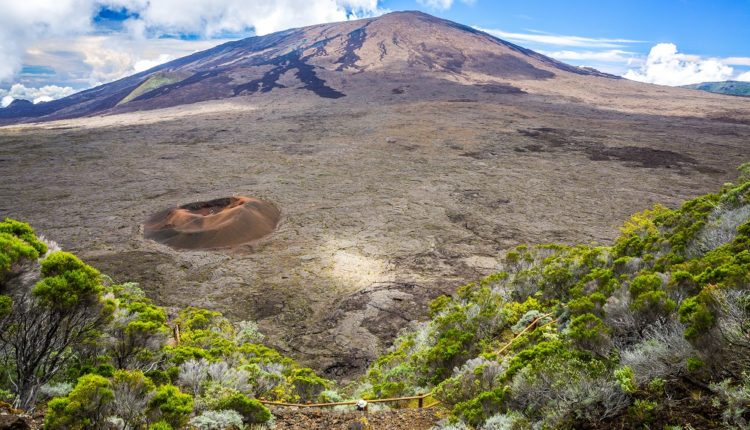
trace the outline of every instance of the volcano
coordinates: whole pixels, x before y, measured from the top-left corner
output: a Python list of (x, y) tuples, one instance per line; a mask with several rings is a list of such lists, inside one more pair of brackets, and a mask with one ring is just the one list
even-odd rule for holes
[(144, 224), (145, 236), (178, 249), (201, 249), (226, 248), (254, 241), (271, 233), (277, 226), (280, 216), (280, 211), (267, 202), (247, 197), (230, 197), (188, 204), (162, 211), (154, 215)]
[(147, 71), (58, 100), (34, 105), (16, 103), (0, 111), (0, 118), (8, 122), (39, 121), (160, 108), (203, 101), (240, 97), (251, 98), (270, 93), (275, 97), (297, 97), (300, 92), (309, 93), (321, 98), (363, 97), (363, 89), (381, 88), (384, 94), (405, 94), (407, 98), (421, 97), (419, 91), (405, 91), (404, 87), (426, 78), (470, 85), (490, 85), (489, 90), (520, 91), (511, 86), (491, 86), (516, 81), (551, 81), (560, 76), (573, 75), (617, 78), (589, 68), (574, 67), (466, 26), (418, 12), (395, 12), (375, 18), (305, 27), (227, 43), (159, 66)]

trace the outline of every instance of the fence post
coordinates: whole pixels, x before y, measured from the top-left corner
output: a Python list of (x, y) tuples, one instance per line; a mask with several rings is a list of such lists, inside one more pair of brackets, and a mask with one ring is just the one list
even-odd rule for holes
[(423, 407), (423, 403), (424, 397), (420, 397), (418, 400), (418, 408), (422, 409), (421, 408)]

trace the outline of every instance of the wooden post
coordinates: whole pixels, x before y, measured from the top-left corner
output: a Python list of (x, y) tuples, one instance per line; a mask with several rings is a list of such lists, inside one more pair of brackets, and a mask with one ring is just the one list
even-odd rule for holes
[(423, 408), (423, 403), (424, 397), (420, 397), (418, 400), (418, 408)]

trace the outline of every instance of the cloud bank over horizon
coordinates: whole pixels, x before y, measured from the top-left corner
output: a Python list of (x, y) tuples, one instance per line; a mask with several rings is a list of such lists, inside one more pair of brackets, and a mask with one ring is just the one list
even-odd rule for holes
[(742, 65), (750, 59), (741, 58), (727, 59), (707, 58), (679, 53), (676, 45), (672, 43), (660, 43), (652, 47), (645, 61), (641, 67), (628, 70), (622, 77), (637, 81), (663, 85), (676, 86), (693, 84), (705, 82), (714, 82), (732, 79), (750, 81), (750, 71), (738, 75), (728, 63), (734, 62)]
[(7, 90), (0, 89), (0, 107), (7, 107), (16, 99), (28, 100), (34, 103), (46, 102), (71, 95), (77, 91), (70, 87), (61, 87), (54, 85), (49, 85), (38, 88), (28, 88), (21, 84), (14, 84)]
[(700, 56), (680, 53), (675, 43), (658, 43), (652, 46), (647, 56), (636, 51), (638, 45), (647, 45), (645, 41), (627, 39), (599, 38), (552, 34), (536, 31), (529, 31), (525, 33), (509, 32), (497, 29), (487, 29), (475, 27), (496, 37), (519, 44), (556, 59), (576, 65), (593, 67), (605, 72), (622, 76), (631, 80), (662, 85), (677, 86), (697, 83), (730, 80), (750, 81), (750, 71), (737, 70), (733, 66), (750, 67), (750, 57), (704, 58)]

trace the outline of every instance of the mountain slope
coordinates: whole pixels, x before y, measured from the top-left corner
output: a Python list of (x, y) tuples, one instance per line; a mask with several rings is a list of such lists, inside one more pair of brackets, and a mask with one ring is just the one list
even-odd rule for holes
[(732, 81), (723, 81), (719, 82), (707, 82), (683, 86), (683, 88), (702, 90), (707, 92), (737, 96), (750, 96), (750, 82)]
[(49, 119), (69, 118), (101, 113), (160, 108), (201, 101), (241, 96), (250, 96), (272, 92), (278, 97), (280, 92), (309, 92), (319, 97), (337, 99), (362, 90), (363, 75), (378, 84), (399, 76), (415, 83), (421, 77), (431, 77), (465, 83), (478, 83), (532, 80), (550, 80), (562, 74), (614, 77), (596, 71), (571, 66), (468, 27), (417, 12), (396, 12), (376, 18), (304, 27), (228, 43), (159, 66), (150, 70), (58, 100), (33, 106), (14, 106), (0, 111), (0, 118), (19, 120), (24, 118)]

